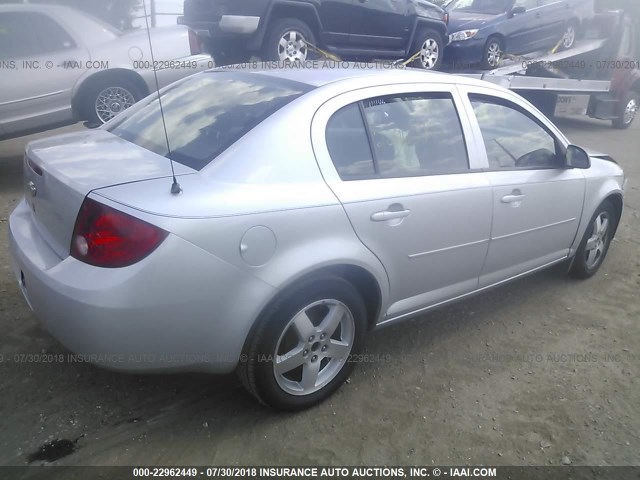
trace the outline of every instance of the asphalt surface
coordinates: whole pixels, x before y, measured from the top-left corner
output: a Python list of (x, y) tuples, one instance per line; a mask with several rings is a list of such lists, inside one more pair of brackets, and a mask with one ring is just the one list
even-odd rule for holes
[(85, 363), (44, 362), (36, 355), (69, 353), (41, 328), (23, 300), (9, 265), (7, 246), (7, 218), (21, 196), (21, 158), (26, 141), (60, 131), (0, 143), (0, 465), (52, 464), (59, 465), (192, 465), (300, 464), (551, 465), (640, 465), (640, 386), (637, 375), (640, 368), (640, 219), (640, 121), (629, 131), (615, 131), (606, 123), (587, 120), (567, 120), (558, 123), (575, 143), (610, 153), (625, 169), (630, 180), (623, 220), (606, 262), (598, 276), (583, 283), (567, 278), (558, 267), (420, 318), (371, 334), (365, 351), (375, 360), (359, 365), (347, 384), (329, 402), (299, 414), (277, 414), (257, 404), (233, 376), (180, 375), (162, 376), (128, 375), (101, 370)]

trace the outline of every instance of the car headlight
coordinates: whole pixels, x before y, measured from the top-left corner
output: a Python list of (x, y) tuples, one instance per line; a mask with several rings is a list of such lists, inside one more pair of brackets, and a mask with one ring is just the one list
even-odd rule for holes
[(478, 29), (473, 29), (471, 30), (458, 31), (450, 35), (450, 41), (452, 42), (465, 41), (471, 39), (476, 36), (479, 31)]

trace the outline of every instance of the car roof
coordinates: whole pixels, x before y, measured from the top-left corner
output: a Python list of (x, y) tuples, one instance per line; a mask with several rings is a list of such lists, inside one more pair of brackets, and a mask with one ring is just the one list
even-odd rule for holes
[(453, 74), (396, 66), (390, 62), (374, 63), (364, 63), (325, 61), (308, 61), (301, 65), (284, 66), (277, 62), (266, 62), (223, 67), (213, 71), (230, 71), (250, 73), (301, 83), (316, 88), (338, 83), (348, 86), (364, 87), (397, 83), (435, 83), (458, 84), (481, 86), (499, 91), (504, 88), (488, 82)]

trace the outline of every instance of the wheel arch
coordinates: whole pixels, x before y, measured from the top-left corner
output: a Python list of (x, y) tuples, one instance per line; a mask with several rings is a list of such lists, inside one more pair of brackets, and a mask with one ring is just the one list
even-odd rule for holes
[(505, 35), (499, 32), (496, 32), (489, 34), (485, 43), (485, 48), (491, 39), (496, 38), (500, 39), (504, 48), (504, 49), (506, 53), (507, 47), (507, 39)]
[(616, 219), (615, 217), (616, 223), (614, 229), (614, 236), (619, 226), (624, 208), (624, 203), (622, 193), (616, 192), (609, 195), (605, 198), (601, 204), (609, 200), (613, 205), (616, 212)]
[(75, 117), (79, 119), (85, 120), (82, 105), (84, 97), (96, 83), (108, 78), (126, 79), (134, 83), (144, 97), (151, 93), (148, 86), (142, 77), (138, 73), (128, 69), (122, 68), (111, 69), (97, 72), (84, 79), (77, 87), (72, 99), (72, 110)]
[(406, 48), (407, 52), (407, 55), (412, 55), (415, 53), (414, 48), (415, 43), (420, 32), (427, 29), (432, 29), (436, 31), (441, 35), (443, 43), (446, 46), (448, 42), (448, 32), (447, 27), (444, 23), (434, 22), (428, 19), (417, 17)]
[(316, 42), (320, 43), (322, 40), (319, 35), (322, 30), (322, 23), (319, 15), (315, 7), (309, 3), (302, 3), (290, 0), (281, 0), (271, 3), (265, 17), (264, 22), (262, 22), (257, 33), (249, 44), (252, 50), (258, 49), (263, 43), (274, 21), (277, 21), (284, 18), (293, 18), (307, 24), (316, 37)]
[(598, 185), (590, 188), (587, 184), (585, 203), (576, 237), (571, 249), (572, 254), (576, 252), (581, 241), (589, 225), (590, 220), (596, 211), (604, 202), (609, 201), (613, 204), (616, 211), (616, 224), (614, 234), (617, 230), (623, 213), (623, 193), (616, 181), (612, 178), (608, 178)]
[(301, 272), (297, 275), (292, 277), (283, 285), (279, 287), (275, 295), (267, 301), (254, 321), (246, 336), (242, 351), (246, 353), (250, 347), (254, 335), (259, 326), (265, 312), (269, 311), (290, 292), (291, 287), (314, 279), (329, 276), (336, 276), (345, 280), (352, 284), (361, 295), (367, 312), (367, 323), (370, 330), (374, 328), (379, 317), (387, 294), (376, 275), (369, 269), (355, 263), (338, 262), (315, 268), (309, 271)]

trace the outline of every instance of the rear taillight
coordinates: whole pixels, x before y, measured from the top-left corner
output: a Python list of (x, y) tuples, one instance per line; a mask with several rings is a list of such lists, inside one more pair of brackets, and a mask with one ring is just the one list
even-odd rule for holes
[(197, 35), (193, 30), (189, 29), (188, 31), (190, 48), (191, 52), (191, 55), (198, 55), (202, 54), (202, 45)]
[(73, 233), (70, 252), (73, 257), (83, 262), (94, 266), (106, 268), (119, 268), (129, 266), (145, 258), (159, 246), (167, 236), (167, 232), (146, 222), (88, 198), (83, 203), (77, 218)]

